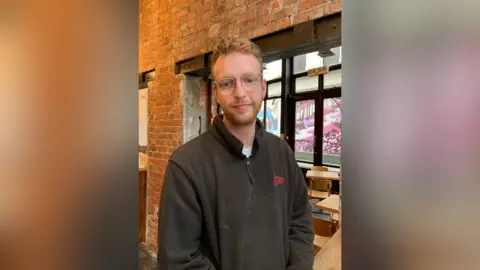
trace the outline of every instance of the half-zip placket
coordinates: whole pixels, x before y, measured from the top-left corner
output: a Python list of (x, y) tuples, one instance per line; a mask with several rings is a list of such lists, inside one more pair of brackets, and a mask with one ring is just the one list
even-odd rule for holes
[(246, 158), (246, 165), (249, 178), (250, 182), (250, 199), (252, 202), (254, 194), (255, 190), (255, 181), (252, 173), (250, 167), (250, 158)]

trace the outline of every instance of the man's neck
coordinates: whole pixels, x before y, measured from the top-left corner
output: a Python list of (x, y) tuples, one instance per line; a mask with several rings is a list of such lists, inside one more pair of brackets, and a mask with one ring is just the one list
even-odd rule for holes
[(243, 143), (244, 147), (250, 148), (253, 144), (255, 133), (255, 125), (256, 123), (254, 122), (248, 125), (239, 126), (231, 124), (225, 117), (223, 121), (225, 125), (232, 135), (233, 135)]

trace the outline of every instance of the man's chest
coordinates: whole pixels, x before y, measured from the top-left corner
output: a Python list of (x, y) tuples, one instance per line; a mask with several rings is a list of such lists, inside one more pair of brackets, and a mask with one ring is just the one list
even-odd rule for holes
[(241, 215), (245, 215), (254, 211), (259, 212), (259, 214), (271, 214), (278, 211), (285, 213), (289, 211), (288, 206), (291, 200), (294, 182), (288, 176), (288, 169), (286, 165), (264, 156), (254, 156), (249, 159), (239, 159), (217, 158), (205, 165), (202, 174), (202, 179), (204, 191), (208, 196), (208, 207), (214, 212), (228, 211)]

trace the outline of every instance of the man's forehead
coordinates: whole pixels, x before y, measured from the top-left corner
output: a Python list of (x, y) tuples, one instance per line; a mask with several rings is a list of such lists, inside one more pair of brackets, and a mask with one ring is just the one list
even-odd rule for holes
[(225, 55), (222, 55), (218, 58), (213, 67), (212, 74), (217, 77), (220, 76), (237, 76), (242, 75), (246, 73), (254, 73), (259, 72), (260, 64), (258, 60), (255, 56), (251, 54), (239, 53), (236, 52)]

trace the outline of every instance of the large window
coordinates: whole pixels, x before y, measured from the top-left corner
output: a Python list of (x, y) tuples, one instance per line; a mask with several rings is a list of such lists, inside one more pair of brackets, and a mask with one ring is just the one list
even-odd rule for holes
[[(292, 78), (292, 85), (291, 93), (290, 97), (292, 105), (288, 107), (295, 112), (288, 111), (286, 115), (294, 113), (295, 117), (286, 117), (295, 121), (294, 123), (286, 124), (291, 126), (290, 136), (294, 137), (290, 144), (294, 150), (297, 161), (318, 165), (324, 165), (337, 167), (340, 166), (341, 148), (341, 110), (342, 106), (341, 93), (341, 47), (336, 47), (329, 50), (317, 51), (300, 55), (293, 57)], [(322, 67), (327, 65), (330, 69), (327, 73), (314, 76), (308, 76), (308, 70), (315, 68)]]

